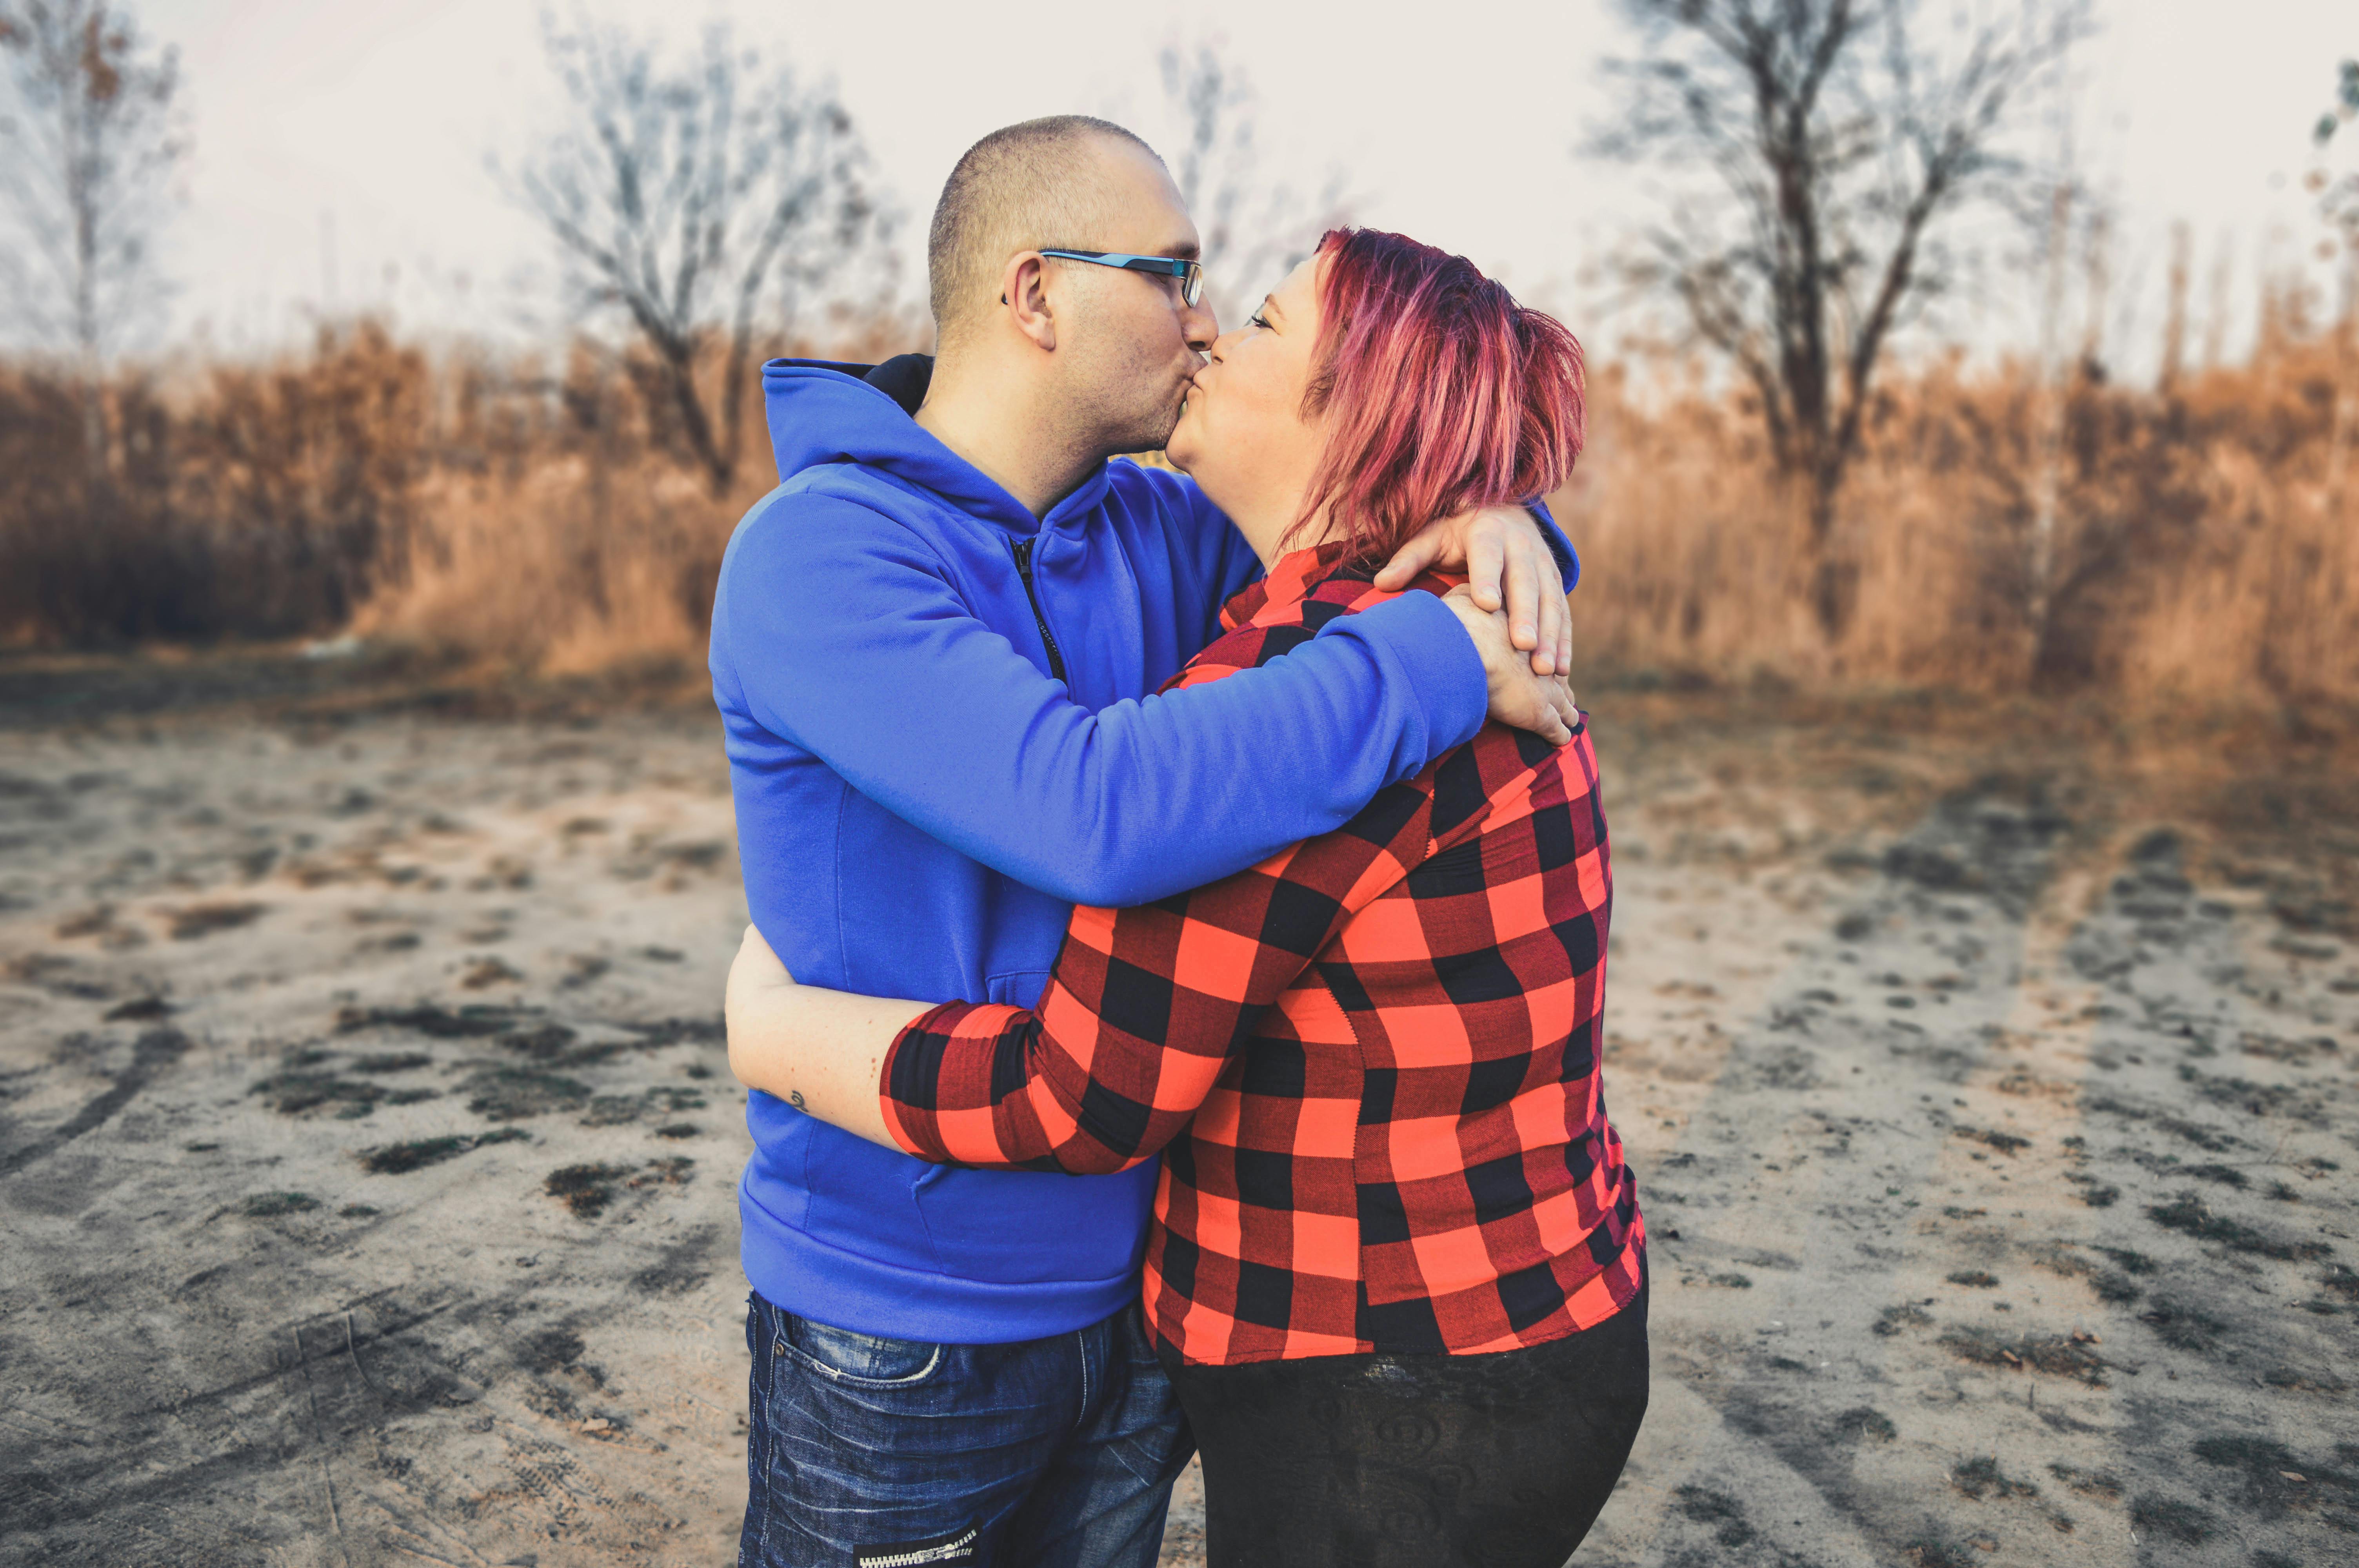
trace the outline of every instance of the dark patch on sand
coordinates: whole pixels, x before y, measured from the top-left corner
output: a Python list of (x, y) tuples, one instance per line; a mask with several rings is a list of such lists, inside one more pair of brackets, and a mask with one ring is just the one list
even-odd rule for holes
[(339, 1119), (353, 1119), (371, 1116), (378, 1104), (403, 1105), (440, 1098), (441, 1091), (430, 1088), (389, 1089), (381, 1084), (300, 1067), (270, 1076), (254, 1084), (247, 1093), (266, 1097), (273, 1108), (286, 1115), (301, 1115), (333, 1104)]
[(577, 1217), (591, 1218), (603, 1211), (613, 1202), (618, 1184), (631, 1173), (628, 1166), (602, 1163), (582, 1163), (561, 1168), (549, 1173), (544, 1181), (544, 1191), (564, 1203)]
[(578, 1080), (538, 1069), (495, 1066), (476, 1072), (461, 1085), (461, 1091), (471, 1095), (467, 1108), (495, 1121), (523, 1119), (556, 1110), (571, 1108), (592, 1099), (592, 1088)]
[(468, 1004), (453, 1010), (428, 1002), (406, 1008), (342, 1008), (334, 1024), (339, 1033), (350, 1033), (371, 1027), (406, 1030), (437, 1038), (482, 1038), (506, 1033), (537, 1015), (534, 1010), (485, 1004)]
[(579, 1334), (566, 1328), (554, 1328), (537, 1332), (526, 1339), (517, 1359), (526, 1369), (543, 1374), (563, 1369), (579, 1362), (587, 1346)]
[(1740, 1548), (1756, 1538), (1756, 1531), (1746, 1519), (1742, 1505), (1731, 1495), (1692, 1484), (1679, 1486), (1674, 1494), (1674, 1505), (1684, 1518), (1711, 1530), (1717, 1543), (1727, 1549)]
[(2038, 1496), (2039, 1488), (2034, 1484), (2006, 1476), (1995, 1455), (1978, 1455), (1960, 1463), (1951, 1473), (1950, 1480), (1952, 1487), (1963, 1495), (1978, 1501), (1989, 1498), (2029, 1498)]
[(298, 1192), (275, 1192), (253, 1195), (244, 1201), (240, 1211), (250, 1217), (274, 1217), (316, 1210), (321, 1206), (320, 1201), (309, 1195)]
[(2124, 1487), (2119, 1478), (2109, 1473), (2086, 1471), (2063, 1463), (2050, 1463), (2049, 1471), (2072, 1491), (2108, 1501), (2119, 1500)]
[(1881, 1336), (1897, 1336), (1904, 1328), (1928, 1326), (1935, 1320), (1916, 1303), (1901, 1303), (1883, 1308), (1872, 1326), (1873, 1332)]
[(156, 1022), (169, 1016), (176, 1011), (161, 997), (150, 995), (125, 1001), (111, 1009), (103, 1015), (103, 1022)]
[(658, 1260), (635, 1274), (630, 1281), (633, 1289), (649, 1295), (683, 1295), (701, 1286), (712, 1274), (711, 1263), (722, 1242), (723, 1233), (717, 1227), (699, 1227), (666, 1248)]
[(374, 1075), (388, 1075), (410, 1071), (433, 1065), (434, 1058), (424, 1053), (367, 1054), (354, 1058), (350, 1065), (350, 1071)]
[(2186, 1192), (2167, 1204), (2148, 1206), (2146, 1214), (2157, 1224), (2203, 1240), (2218, 1242), (2238, 1251), (2286, 1260), (2308, 1260), (2330, 1255), (2333, 1249), (2321, 1242), (2288, 1240), (2270, 1235), (2241, 1221), (2212, 1212), (2197, 1193)]
[(2129, 1509), (2133, 1528), (2144, 1536), (2158, 1537), (2190, 1545), (2199, 1544), (2210, 1537), (2217, 1521), (2213, 1515), (2195, 1505), (2147, 1492), (2133, 1499)]
[(1979, 1327), (1962, 1326), (1945, 1331), (1938, 1342), (1959, 1358), (1987, 1366), (2033, 1369), (2055, 1376), (2071, 1378), (2092, 1387), (2106, 1387), (2104, 1359), (2086, 1345), (2068, 1336), (2029, 1335), (2012, 1337), (2003, 1336)]
[(481, 1136), (453, 1135), (387, 1145), (362, 1151), (357, 1157), (364, 1169), (375, 1174), (403, 1174), (437, 1163), (485, 1145), (525, 1141), (530, 1136), (519, 1129), (511, 1128)]
[(258, 903), (214, 903), (184, 907), (169, 913), (168, 933), (173, 940), (192, 940), (250, 925), (267, 912), (268, 906)]
[(2194, 1351), (2203, 1357), (2220, 1348), (2220, 1336), (2227, 1332), (2227, 1324), (2196, 1305), (2166, 1297), (2156, 1297), (2136, 1318), (2152, 1329), (2157, 1338), (2177, 1351)]
[(113, 1076), (113, 1086), (86, 1103), (60, 1126), (0, 1154), (0, 1176), (6, 1176), (50, 1154), (107, 1122), (158, 1076), (190, 1049), (190, 1040), (179, 1031), (169, 1026), (144, 1032), (135, 1045), (132, 1063)]

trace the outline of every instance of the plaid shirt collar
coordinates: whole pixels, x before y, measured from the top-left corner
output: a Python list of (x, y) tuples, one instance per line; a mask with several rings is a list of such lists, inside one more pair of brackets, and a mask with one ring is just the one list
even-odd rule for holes
[[(1262, 579), (1241, 591), (1224, 605), (1219, 621), (1223, 633), (1231, 633), (1300, 601), (1332, 579), (1359, 576), (1347, 568), (1348, 542), (1336, 540), (1287, 553), (1268, 567)], [(1341, 608), (1348, 611), (1365, 608), (1368, 603), (1397, 596), (1392, 591), (1378, 589), (1365, 578), (1366, 590)]]

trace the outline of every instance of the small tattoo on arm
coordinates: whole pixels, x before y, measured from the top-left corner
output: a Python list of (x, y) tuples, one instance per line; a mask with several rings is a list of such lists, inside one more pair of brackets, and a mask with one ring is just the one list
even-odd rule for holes
[(804, 1097), (799, 1090), (790, 1090), (788, 1098), (790, 1104), (797, 1109), (807, 1111), (808, 1108)]

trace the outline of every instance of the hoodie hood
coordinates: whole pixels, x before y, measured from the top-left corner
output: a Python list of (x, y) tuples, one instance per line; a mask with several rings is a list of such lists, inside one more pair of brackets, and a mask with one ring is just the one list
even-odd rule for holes
[(1039, 520), (1008, 492), (918, 424), (913, 416), (923, 401), (934, 365), (931, 356), (908, 354), (874, 365), (807, 360), (773, 359), (763, 366), (766, 412), (781, 482), (832, 465), (853, 463), (939, 498), (958, 511), (991, 520), (1020, 535), (1093, 512), (1104, 496), (1109, 479), (1104, 463)]

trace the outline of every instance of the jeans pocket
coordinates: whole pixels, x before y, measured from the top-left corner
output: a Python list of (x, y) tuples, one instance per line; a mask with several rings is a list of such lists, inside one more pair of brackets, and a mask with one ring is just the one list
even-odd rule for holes
[(838, 1383), (871, 1389), (912, 1388), (925, 1383), (942, 1367), (945, 1348), (940, 1344), (873, 1336), (821, 1324), (790, 1313), (780, 1313), (780, 1336), (773, 1348)]
[(1147, 1487), (1169, 1485), (1195, 1449), (1194, 1439), (1169, 1373), (1145, 1327), (1139, 1307), (1135, 1304), (1122, 1315), (1114, 1352), (1122, 1363), (1122, 1396), (1104, 1420), (1109, 1454)]

